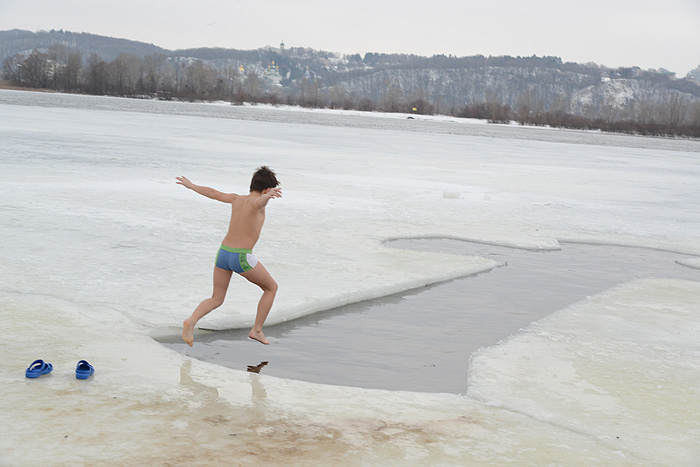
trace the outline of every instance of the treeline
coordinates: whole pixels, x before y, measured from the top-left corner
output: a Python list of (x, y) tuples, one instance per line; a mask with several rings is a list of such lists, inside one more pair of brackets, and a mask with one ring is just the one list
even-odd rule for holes
[[(427, 86), (417, 87), (412, 91), (395, 79), (385, 79), (377, 85), (381, 92), (371, 96), (365, 91), (348, 91), (348, 82), (327, 80), (311, 71), (285, 72), (286, 78), (281, 77), (279, 67), (255, 67), (246, 62), (247, 70), (236, 60), (208, 61), (181, 56), (169, 56), (159, 53), (144, 56), (122, 53), (109, 62), (95, 53), (84, 59), (82, 52), (55, 43), (43, 51), (34, 49), (29, 55), (14, 54), (3, 62), (2, 77), (17, 86), (68, 92), (131, 97), (188, 100), (223, 100), (238, 104), (246, 102), (295, 105), (309, 107), (369, 111), (400, 112), (429, 115), (437, 113), (462, 117), (484, 119), (494, 123), (516, 121), (523, 125), (545, 125), (554, 127), (598, 130), (660, 136), (679, 136), (700, 138), (700, 101), (682, 100), (678, 93), (670, 92), (660, 103), (637, 104), (623, 113), (615, 112), (612, 104), (608, 113), (573, 114), (568, 104), (552, 105), (560, 96), (547, 103), (527, 92), (520, 93), (518, 98), (505, 102), (498, 92), (488, 92), (480, 99), (447, 102), (439, 94), (426, 91)], [(473, 66), (513, 64), (510, 57), (487, 58), (478, 56), (463, 59)], [(396, 62), (398, 57), (415, 63), (419, 57), (367, 54), (363, 61), (369, 64)], [(528, 62), (532, 67), (559, 68), (565, 66), (557, 57), (532, 57)], [(644, 72), (638, 69), (618, 69), (614, 74), (640, 77)], [(438, 56), (425, 60), (433, 66), (444, 59)], [(350, 58), (355, 61), (362, 60), (359, 56)], [(655, 79), (667, 79), (656, 75)]]
[[(677, 121), (669, 124), (669, 119), (663, 118), (658, 120), (652, 119), (646, 121), (630, 120), (615, 120), (585, 117), (559, 111), (546, 111), (534, 112), (525, 107), (516, 111), (505, 105), (497, 103), (480, 103), (482, 104), (466, 105), (457, 112), (457, 116), (465, 118), (474, 118), (487, 120), (491, 123), (508, 123), (514, 120), (521, 125), (546, 126), (557, 128), (588, 130), (598, 130), (608, 132), (643, 135), (648, 136), (664, 136), (700, 138), (700, 104), (695, 105), (694, 123), (684, 123)], [(653, 109), (654, 114), (661, 115), (668, 112), (666, 108)]]
[(278, 71), (268, 74), (266, 69), (250, 67), (248, 71), (230, 61), (218, 65), (202, 60), (185, 57), (170, 57), (160, 53), (144, 56), (122, 53), (109, 63), (97, 54), (91, 54), (85, 61), (81, 53), (59, 44), (53, 44), (44, 52), (35, 49), (29, 55), (15, 54), (4, 60), (1, 77), (16, 86), (67, 92), (128, 97), (191, 100), (222, 100), (238, 103), (246, 102), (300, 105), (318, 107), (324, 105), (321, 82), (312, 75), (302, 77), (287, 88), (282, 88)]
[(35, 49), (27, 56), (16, 54), (6, 59), (3, 64), (3, 78), (19, 86), (31, 88), (51, 89), (56, 91), (132, 97), (156, 97), (204, 99), (223, 99), (234, 95), (234, 82), (238, 75), (238, 71), (234, 69), (219, 71), (207, 66), (202, 61), (172, 60), (164, 54), (154, 54), (143, 57), (125, 53), (119, 54), (112, 62), (106, 62), (100, 55), (92, 54), (85, 61), (81, 53), (55, 43), (44, 52)]
[(406, 100), (399, 89), (393, 87), (387, 98), (378, 102), (363, 96), (349, 93), (340, 85), (324, 86), (321, 79), (313, 72), (307, 72), (283, 87), (278, 70), (268, 74), (269, 69), (243, 68), (230, 61), (218, 65), (202, 60), (183, 57), (169, 57), (164, 54), (154, 54), (141, 57), (131, 54), (119, 54), (112, 62), (107, 62), (94, 53), (84, 61), (81, 53), (55, 43), (44, 52), (35, 49), (27, 56), (16, 54), (6, 59), (3, 64), (3, 78), (17, 86), (40, 89), (49, 89), (57, 91), (128, 97), (190, 100), (223, 100), (238, 104), (243, 102), (298, 105), (308, 107), (340, 108), (350, 110), (401, 112), (410, 111), (423, 114), (432, 114), (436, 109), (421, 95)]

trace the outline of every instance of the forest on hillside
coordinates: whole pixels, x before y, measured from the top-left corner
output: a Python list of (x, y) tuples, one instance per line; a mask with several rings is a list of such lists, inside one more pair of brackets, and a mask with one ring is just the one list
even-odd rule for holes
[(165, 50), (153, 45), (93, 35), (56, 31), (37, 33), (14, 30), (0, 32), (0, 58), (2, 62), (2, 77), (8, 85), (66, 92), (146, 98), (193, 100), (222, 100), (237, 104), (248, 102), (407, 113), (448, 115), (486, 119), (491, 122), (516, 121), (524, 125), (544, 125), (657, 135), (700, 137), (700, 84), (691, 77), (679, 79), (665, 70), (643, 70), (637, 67), (611, 69), (595, 64), (566, 63), (557, 57), (462, 57), (444, 56), (422, 57), (413, 55), (372, 53), (344, 55), (304, 48), (268, 47), (256, 50), (214, 49)]

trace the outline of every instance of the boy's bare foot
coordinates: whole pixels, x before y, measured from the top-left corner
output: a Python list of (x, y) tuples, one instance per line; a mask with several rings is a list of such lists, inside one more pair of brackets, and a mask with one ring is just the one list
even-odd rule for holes
[(191, 323), (190, 319), (188, 317), (183, 323), (182, 339), (190, 346), (193, 346), (193, 335), (194, 327)]
[(270, 343), (269, 342), (261, 331), (259, 331), (251, 330), (249, 334), (249, 338), (257, 341), (265, 345), (269, 345)]

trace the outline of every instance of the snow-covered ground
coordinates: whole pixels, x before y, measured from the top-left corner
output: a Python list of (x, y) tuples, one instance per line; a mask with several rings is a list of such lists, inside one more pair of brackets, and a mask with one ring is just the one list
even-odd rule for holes
[[(253, 170), (264, 163), (276, 169), (285, 197), (271, 202), (256, 254), (281, 285), (270, 323), (495, 267), (489, 259), (385, 248), (381, 243), (386, 238), (439, 235), (530, 248), (556, 249), (560, 240), (636, 245), (688, 253), (687, 267), (698, 267), (700, 211), (700, 142), (478, 124), (438, 118), (403, 118), (319, 112), (0, 91), (0, 262), (5, 361), (0, 370), (3, 428), (0, 432), (1, 465), (287, 464), (421, 465), (698, 465), (700, 446), (700, 282), (672, 280), (634, 281), (567, 308), (500, 344), (481, 351), (471, 359), (470, 386), (464, 396), (395, 392), (319, 385), (238, 372), (192, 359), (160, 346), (149, 335), (177, 332), (181, 322), (209, 292), (214, 255), (227, 227), (228, 208), (174, 184), (178, 174), (225, 191), (245, 192)], [(201, 322), (203, 328), (249, 327), (258, 295), (256, 287), (234, 280), (226, 304)], [(23, 370), (37, 357), (54, 363), (53, 374), (25, 381)], [(83, 357), (95, 365), (97, 372), (88, 382), (74, 379), (75, 363)]]

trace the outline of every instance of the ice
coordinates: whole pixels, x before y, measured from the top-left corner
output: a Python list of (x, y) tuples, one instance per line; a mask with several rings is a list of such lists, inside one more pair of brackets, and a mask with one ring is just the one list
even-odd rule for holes
[(694, 257), (690, 258), (679, 260), (677, 262), (682, 265), (693, 268), (700, 269), (700, 258)]
[[(436, 118), (405, 119), (331, 113), (0, 91), (0, 268), (0, 302), (5, 325), (5, 360), (0, 370), (3, 428), (0, 432), (0, 460), (3, 465), (136, 464), (221, 464), (236, 456), (240, 463), (294, 464), (338, 462), (354, 465), (423, 464), (441, 465), (694, 465), (700, 457), (700, 419), (697, 415), (700, 356), (698, 283), (658, 280), (629, 283), (566, 309), (472, 358), (469, 392), (463, 396), (383, 391), (318, 385), (232, 371), (168, 350), (148, 337), (154, 332), (177, 333), (180, 323), (210, 291), (213, 259), (227, 226), (228, 209), (174, 184), (179, 174), (226, 191), (245, 192), (254, 168), (267, 163), (278, 172), (285, 198), (272, 201), (256, 254), (281, 285), (269, 324), (351, 302), (376, 297), (495, 267), (496, 262), (483, 258), (392, 249), (381, 245), (388, 238), (442, 236), (527, 248), (556, 249), (560, 240), (642, 246), (700, 255), (700, 212), (687, 208), (700, 203), (700, 142), (475, 124)], [(227, 302), (200, 323), (209, 329), (250, 326), (259, 291), (234, 277)], [(24, 368), (37, 357), (53, 363), (55, 372), (32, 382), (23, 379)], [(96, 376), (79, 384), (71, 374), (80, 358), (95, 364)], [(698, 268), (697, 257), (682, 264)]]
[(666, 465), (694, 465), (700, 458), (700, 419), (695, 413), (700, 400), (700, 340), (700, 283), (691, 281), (648, 280), (629, 283), (566, 309), (538, 322), (525, 332), (499, 346), (483, 350), (471, 360), (469, 395), (490, 405), (506, 408), (600, 440), (604, 445), (630, 453), (648, 462)]

